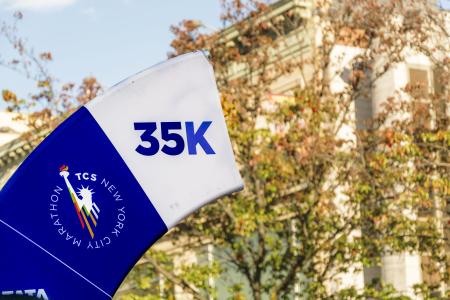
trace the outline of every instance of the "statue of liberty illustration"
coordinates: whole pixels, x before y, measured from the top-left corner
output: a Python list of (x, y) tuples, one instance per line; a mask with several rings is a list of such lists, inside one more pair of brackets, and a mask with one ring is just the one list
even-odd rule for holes
[(97, 205), (93, 201), (91, 196), (95, 193), (88, 187), (81, 186), (81, 190), (79, 187), (76, 193), (68, 178), (70, 173), (68, 171), (69, 167), (64, 165), (60, 167), (60, 171), (59, 175), (63, 177), (74, 205), (77, 215), (83, 229), (86, 227), (88, 230), (91, 238), (94, 238), (94, 233), (92, 228), (97, 226), (98, 215), (100, 211)]

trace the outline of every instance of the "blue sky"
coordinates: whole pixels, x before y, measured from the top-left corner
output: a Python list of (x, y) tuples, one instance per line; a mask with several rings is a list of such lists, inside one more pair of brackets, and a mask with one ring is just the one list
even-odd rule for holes
[[(69, 81), (80, 82), (83, 77), (94, 74), (105, 87), (111, 86), (124, 78), (165, 59), (170, 48), (169, 44), (173, 37), (169, 29), (170, 25), (175, 24), (184, 19), (196, 19), (211, 28), (221, 28), (219, 0), (73, 0), (0, 0), (0, 20), (9, 22), (14, 11), (19, 10), (23, 12), (24, 18), (19, 24), (20, 35), (28, 40), (28, 44), (34, 47), (36, 53), (51, 51), (55, 60), (48, 66), (52, 74), (63, 82)], [(34, 89), (34, 83), (4, 68), (0, 68), (0, 89), (9, 88), (23, 97)], [(11, 52), (4, 41), (0, 39), (0, 55)]]

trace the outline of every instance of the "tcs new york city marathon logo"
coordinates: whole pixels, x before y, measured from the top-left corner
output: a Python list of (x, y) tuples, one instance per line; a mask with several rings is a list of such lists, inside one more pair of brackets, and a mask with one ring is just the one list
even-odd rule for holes
[(126, 202), (116, 184), (104, 176), (99, 173), (90, 171), (70, 170), (68, 165), (62, 165), (59, 170), (58, 176), (54, 176), (56, 183), (49, 198), (49, 212), (50, 220), (55, 232), (61, 240), (77, 248), (84, 248), (88, 250), (94, 250), (104, 248), (110, 246), (121, 234), (125, 230), (127, 217)]

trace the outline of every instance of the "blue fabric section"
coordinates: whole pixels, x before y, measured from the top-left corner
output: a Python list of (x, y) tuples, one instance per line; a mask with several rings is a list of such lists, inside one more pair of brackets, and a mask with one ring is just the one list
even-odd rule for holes
[[(51, 135), (44, 140), (19, 168), (0, 193), (0, 219), (45, 249), (87, 279), (112, 296), (125, 276), (145, 251), (168, 230), (166, 226), (121, 157), (87, 109), (81, 108), (56, 129)], [(0, 222), (0, 291), (14, 289), (23, 290), (38, 285), (56, 297), (48, 299), (103, 299), (96, 296), (98, 289), (92, 289), (92, 285), (68, 268)], [(34, 274), (27, 271), (34, 268), (39, 269)], [(92, 292), (91, 296), (85, 296)]]
[[(57, 299), (110, 299), (108, 296), (86, 281), (75, 273), (68, 271), (66, 267), (37, 247), (31, 245), (31, 243), (0, 222), (0, 245), (2, 245), (0, 264), (0, 296), (2, 293), (15, 295), (27, 292), (39, 299), (45, 299), (46, 296), (49, 300)], [(44, 290), (39, 293), (38, 297), (38, 290)]]

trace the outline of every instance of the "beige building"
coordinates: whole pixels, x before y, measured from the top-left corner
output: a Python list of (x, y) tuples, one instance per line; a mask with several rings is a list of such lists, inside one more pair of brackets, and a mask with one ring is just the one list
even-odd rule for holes
[(26, 120), (19, 120), (17, 114), (4, 111), (0, 111), (0, 186), (2, 186), (25, 156), (32, 148), (30, 146), (26, 146), (26, 140), (21, 136), (29, 130), (26, 124)]

